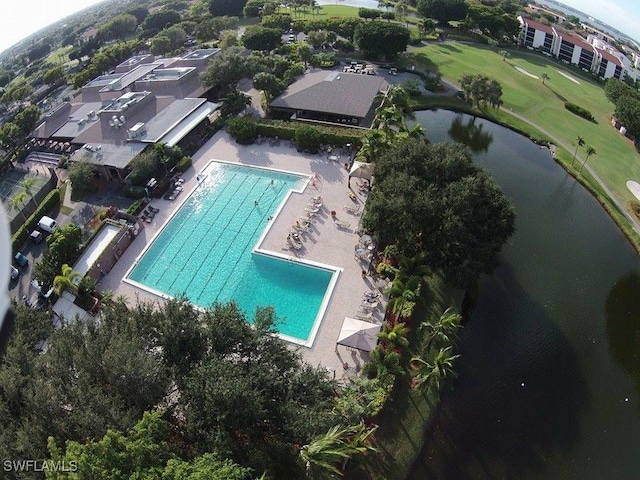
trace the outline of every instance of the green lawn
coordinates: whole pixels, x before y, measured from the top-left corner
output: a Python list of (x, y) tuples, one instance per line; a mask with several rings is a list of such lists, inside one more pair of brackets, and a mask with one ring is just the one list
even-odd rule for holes
[[(608, 122), (614, 106), (606, 99), (601, 84), (594, 81), (587, 75), (555, 61), (527, 51), (511, 50), (508, 58), (504, 61), (494, 47), (453, 43), (438, 43), (415, 49), (412, 53), (413, 60), (424, 68), (441, 73), (444, 78), (457, 83), (463, 73), (476, 74), (480, 73), (499, 80), (503, 89), (503, 108), (523, 115), (550, 133), (553, 138), (570, 146), (571, 155), (578, 135), (584, 138), (586, 143), (594, 147), (597, 153), (589, 158), (589, 163), (621, 202), (625, 203), (634, 198), (625, 186), (627, 179), (640, 179), (640, 161), (631, 141), (620, 135)], [(573, 114), (564, 108), (564, 100), (579, 105), (593, 113), (597, 123), (592, 123)], [(550, 78), (544, 86), (541, 79), (532, 78), (516, 70), (515, 65), (539, 77), (545, 72)], [(559, 70), (576, 79), (578, 84), (560, 74)], [(585, 148), (579, 148), (578, 157), (584, 157)]]
[(290, 13), (293, 20), (300, 19), (307, 19), (305, 20), (316, 19), (321, 20), (335, 17), (340, 18), (358, 17), (358, 8), (349, 6), (339, 5), (323, 5), (318, 13), (313, 13), (309, 11), (305, 11), (299, 10), (295, 13), (293, 9), (285, 8), (280, 8), (280, 13)]

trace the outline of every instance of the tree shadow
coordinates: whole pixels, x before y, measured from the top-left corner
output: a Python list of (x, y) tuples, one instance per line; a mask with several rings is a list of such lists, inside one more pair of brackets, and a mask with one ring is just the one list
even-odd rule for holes
[[(587, 390), (575, 353), (565, 337), (542, 308), (529, 297), (509, 266), (501, 265), (498, 273), (485, 281), (479, 303), (461, 336), (460, 351), (462, 356), (455, 367), (459, 374), (452, 391), (443, 391), (441, 403), (425, 436), (425, 445), (408, 478), (416, 479), (429, 478), (465, 479), (486, 478), (521, 478), (532, 472), (541, 473), (545, 472), (545, 458), (558, 451), (568, 454), (580, 438), (579, 419), (588, 406)], [(536, 322), (525, 322), (512, 320), (523, 316)]]
[(567, 101), (567, 98), (555, 91), (549, 84), (545, 84), (545, 85), (560, 101), (565, 102)]
[(640, 393), (640, 275), (636, 272), (631, 272), (619, 279), (608, 294), (605, 304), (606, 330), (609, 346), (615, 361), (629, 373), (635, 382), (636, 391)]

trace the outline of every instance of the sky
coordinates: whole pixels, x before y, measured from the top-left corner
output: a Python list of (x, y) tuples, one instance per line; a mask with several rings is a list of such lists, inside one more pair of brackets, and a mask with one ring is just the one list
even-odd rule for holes
[(0, 52), (4, 51), (31, 34), (59, 20), (91, 5), (98, 3), (102, 0), (17, 0), (4, 7), (0, 19)]
[(636, 41), (640, 41), (640, 8), (638, 8), (638, 0), (557, 0), (559, 2), (572, 7), (589, 15), (615, 28)]
[[(86, 7), (100, 2), (101, 0), (21, 0), (11, 2), (11, 6), (4, 8), (0, 20), (0, 53), (32, 33)], [(640, 41), (640, 9), (636, 5), (637, 0), (559, 0), (563, 3), (579, 10), (614, 27), (632, 38)], [(348, 4), (348, 0), (338, 0)]]

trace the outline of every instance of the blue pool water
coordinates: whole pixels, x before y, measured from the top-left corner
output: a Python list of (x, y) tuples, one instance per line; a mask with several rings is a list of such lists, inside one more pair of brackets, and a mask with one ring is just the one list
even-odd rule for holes
[(208, 168), (206, 177), (165, 226), (129, 274), (129, 279), (171, 296), (185, 295), (194, 305), (208, 307), (215, 303), (234, 300), (251, 319), (256, 307), (272, 305), (282, 322), (277, 325), (278, 332), (306, 342), (311, 332), (333, 272), (257, 253), (252, 253), (252, 249), (268, 224), (268, 218), (273, 215), (289, 191), (300, 187), (304, 177), (286, 173), (250, 167), (212, 162)]

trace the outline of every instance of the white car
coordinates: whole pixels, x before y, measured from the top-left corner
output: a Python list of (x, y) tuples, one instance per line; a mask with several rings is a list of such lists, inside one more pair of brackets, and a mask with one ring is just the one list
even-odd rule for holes
[(18, 269), (11, 265), (10, 266), (10, 275), (12, 280), (16, 279), (19, 275), (19, 273)]

